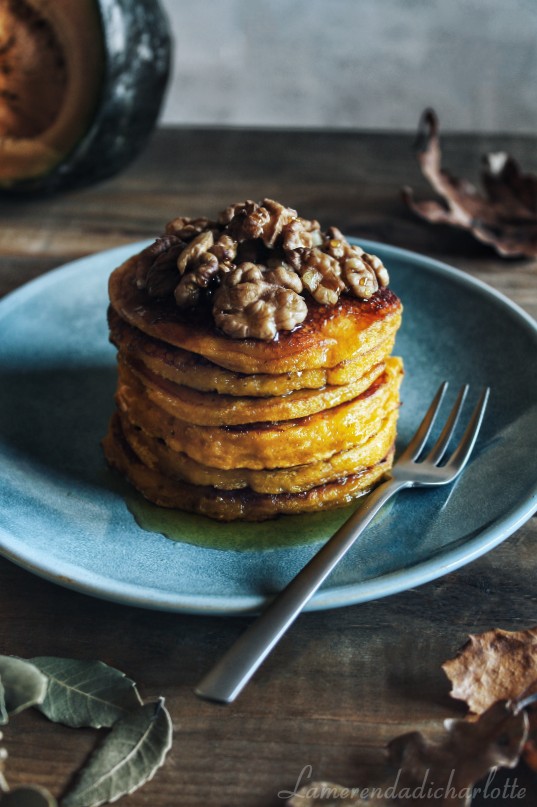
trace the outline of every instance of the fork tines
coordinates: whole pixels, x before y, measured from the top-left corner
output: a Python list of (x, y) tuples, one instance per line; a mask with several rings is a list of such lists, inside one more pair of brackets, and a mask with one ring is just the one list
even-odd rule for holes
[[(442, 462), (458, 423), (470, 388), (468, 384), (462, 386), (438, 438), (426, 456), (421, 456), (425, 448), (448, 387), (448, 382), (442, 382), (422, 422), (401, 458), (406, 460), (421, 461), (437, 466)], [(485, 387), (482, 392), (469, 420), (463, 435), (453, 453), (445, 465), (458, 473), (463, 469), (473, 449), (483, 418), (490, 392), (490, 387)]]

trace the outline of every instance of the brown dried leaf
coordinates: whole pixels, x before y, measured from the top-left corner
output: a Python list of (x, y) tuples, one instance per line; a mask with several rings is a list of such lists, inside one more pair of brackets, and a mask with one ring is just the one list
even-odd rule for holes
[[(498, 699), (522, 700), (526, 697), (537, 692), (537, 627), (523, 631), (513, 632), (496, 629), (477, 635), (471, 635), (468, 641), (454, 658), (447, 661), (442, 666), (452, 685), (451, 695), (466, 702), (473, 713), (480, 714)], [(534, 705), (529, 711), (529, 727), (530, 735), (523, 754), (525, 761), (532, 769), (537, 771), (537, 710)]]
[(433, 200), (416, 202), (412, 190), (406, 186), (402, 191), (403, 200), (416, 214), (432, 223), (449, 224), (469, 231), (479, 240), (495, 248), (499, 254), (505, 257), (522, 256), (537, 257), (537, 175), (523, 174), (516, 161), (505, 152), (489, 153), (484, 156), (481, 177), (484, 193), (479, 192), (472, 183), (454, 177), (441, 167), (441, 155), (438, 118), (433, 109), (426, 109), (420, 121), (416, 145), (417, 157), (423, 174), (443, 200), (445, 204)]
[(431, 742), (417, 731), (395, 739), (388, 746), (390, 762), (400, 769), (399, 793), (417, 794), (417, 798), (403, 801), (405, 805), (423, 804), (423, 794), (427, 792), (427, 783), (444, 796), (438, 801), (439, 807), (446, 805), (460, 805), (465, 807), (471, 803), (473, 785), (488, 774), (495, 767), (513, 767), (517, 764), (528, 734), (528, 718), (525, 711), (516, 712), (516, 704), (504, 701), (495, 703), (475, 721), (461, 720), (445, 720), (447, 735), (438, 743)]
[[(523, 757), (525, 762), (533, 771), (537, 772), (537, 702), (533, 701), (532, 705), (526, 706), (528, 710), (529, 724), (529, 735), (523, 753)], [(532, 696), (537, 700), (537, 679), (529, 686), (520, 699), (519, 703)]]
[(361, 807), (367, 803), (380, 807), (421, 807), (432, 802), (439, 807), (466, 807), (471, 804), (473, 785), (497, 767), (515, 767), (528, 734), (528, 718), (525, 710), (517, 711), (515, 703), (502, 701), (494, 704), (475, 721), (461, 720), (445, 720), (446, 735), (438, 742), (433, 742), (419, 732), (404, 734), (391, 741), (388, 746), (388, 758), (393, 774), (391, 780), (385, 779), (383, 785), (372, 788), (370, 784), (361, 787), (347, 788), (325, 782), (312, 782), (294, 793), (288, 803), (290, 807), (314, 807), (318, 805), (343, 804), (353, 807)]
[(526, 763), (533, 771), (537, 772), (537, 741), (530, 738), (527, 742), (524, 748), (523, 754), (523, 758)]
[(452, 684), (451, 697), (464, 700), (473, 713), (480, 714), (497, 700), (508, 699), (518, 699), (537, 678), (537, 627), (528, 630), (513, 632), (496, 629), (477, 635), (470, 635), (469, 639), (454, 658), (445, 662), (442, 667)]

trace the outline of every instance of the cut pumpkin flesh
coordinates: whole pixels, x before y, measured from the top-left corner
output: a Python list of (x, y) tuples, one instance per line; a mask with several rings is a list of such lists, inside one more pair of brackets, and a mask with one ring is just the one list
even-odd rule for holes
[(0, 6), (0, 185), (8, 187), (15, 182), (48, 173), (72, 150), (87, 130), (100, 98), (105, 62), (105, 53), (99, 10), (94, 0), (4, 0)]

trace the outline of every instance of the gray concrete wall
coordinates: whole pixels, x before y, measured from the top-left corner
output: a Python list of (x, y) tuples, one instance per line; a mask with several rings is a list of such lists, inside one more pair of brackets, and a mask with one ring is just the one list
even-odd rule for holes
[(431, 104), (438, 112), (443, 130), (537, 132), (537, 0), (162, 0), (172, 23), (176, 43), (174, 73), (163, 114), (162, 123), (374, 128), (414, 130), (422, 108)]

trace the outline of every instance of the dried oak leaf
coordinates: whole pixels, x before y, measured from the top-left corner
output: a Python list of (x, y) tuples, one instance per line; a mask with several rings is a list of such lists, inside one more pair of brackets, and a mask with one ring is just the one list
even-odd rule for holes
[[(527, 696), (537, 692), (537, 626), (528, 630), (511, 632), (499, 629), (492, 630), (478, 635), (470, 635), (469, 639), (454, 658), (444, 663), (442, 667), (452, 684), (451, 696), (466, 702), (473, 713), (480, 714), (498, 699), (517, 699), (521, 701)], [(529, 712), (530, 726), (530, 738), (524, 750), (524, 759), (533, 769), (537, 771), (537, 711), (534, 706)]]
[(526, 699), (533, 702), (524, 707), (528, 709), (529, 723), (529, 735), (523, 751), (523, 758), (526, 763), (533, 771), (537, 772), (537, 680), (527, 688), (518, 702), (523, 704)]
[(468, 640), (455, 657), (445, 662), (442, 667), (452, 684), (451, 696), (466, 702), (473, 713), (480, 714), (494, 702), (501, 699), (518, 699), (537, 679), (537, 626), (528, 630), (511, 632), (499, 629), (492, 630), (476, 635), (470, 635)]
[(518, 710), (516, 702), (498, 701), (490, 706), (476, 721), (449, 719), (444, 722), (447, 734), (439, 743), (428, 741), (420, 732), (414, 732), (395, 739), (388, 746), (390, 762), (400, 769), (399, 793), (405, 795), (396, 802), (410, 806), (423, 804), (423, 793), (436, 793), (443, 796), (438, 802), (439, 806), (456, 805), (463, 807), (471, 804), (473, 785), (497, 767), (515, 768), (528, 735), (528, 716), (524, 710)]
[(388, 744), (388, 760), (391, 766), (391, 780), (386, 777), (381, 785), (347, 788), (327, 782), (312, 782), (294, 793), (288, 803), (290, 807), (312, 807), (342, 804), (357, 807), (368, 804), (378, 807), (417, 807), (433, 803), (439, 807), (466, 807), (471, 804), (475, 784), (497, 767), (515, 767), (528, 734), (528, 718), (525, 710), (519, 710), (515, 702), (500, 701), (493, 704), (475, 721), (459, 720), (445, 720), (446, 733), (439, 742), (433, 742), (417, 731), (399, 736)]
[(426, 109), (421, 117), (416, 144), (417, 157), (422, 172), (434, 189), (443, 198), (445, 205), (435, 200), (415, 202), (411, 188), (405, 187), (402, 191), (403, 200), (416, 214), (432, 223), (449, 224), (469, 231), (479, 240), (495, 248), (500, 255), (506, 257), (526, 256), (537, 257), (537, 176), (523, 173), (515, 160), (505, 152), (497, 152), (484, 155), (481, 176), (483, 194), (468, 180), (455, 178), (441, 167), (441, 155), (438, 118), (433, 109)]

